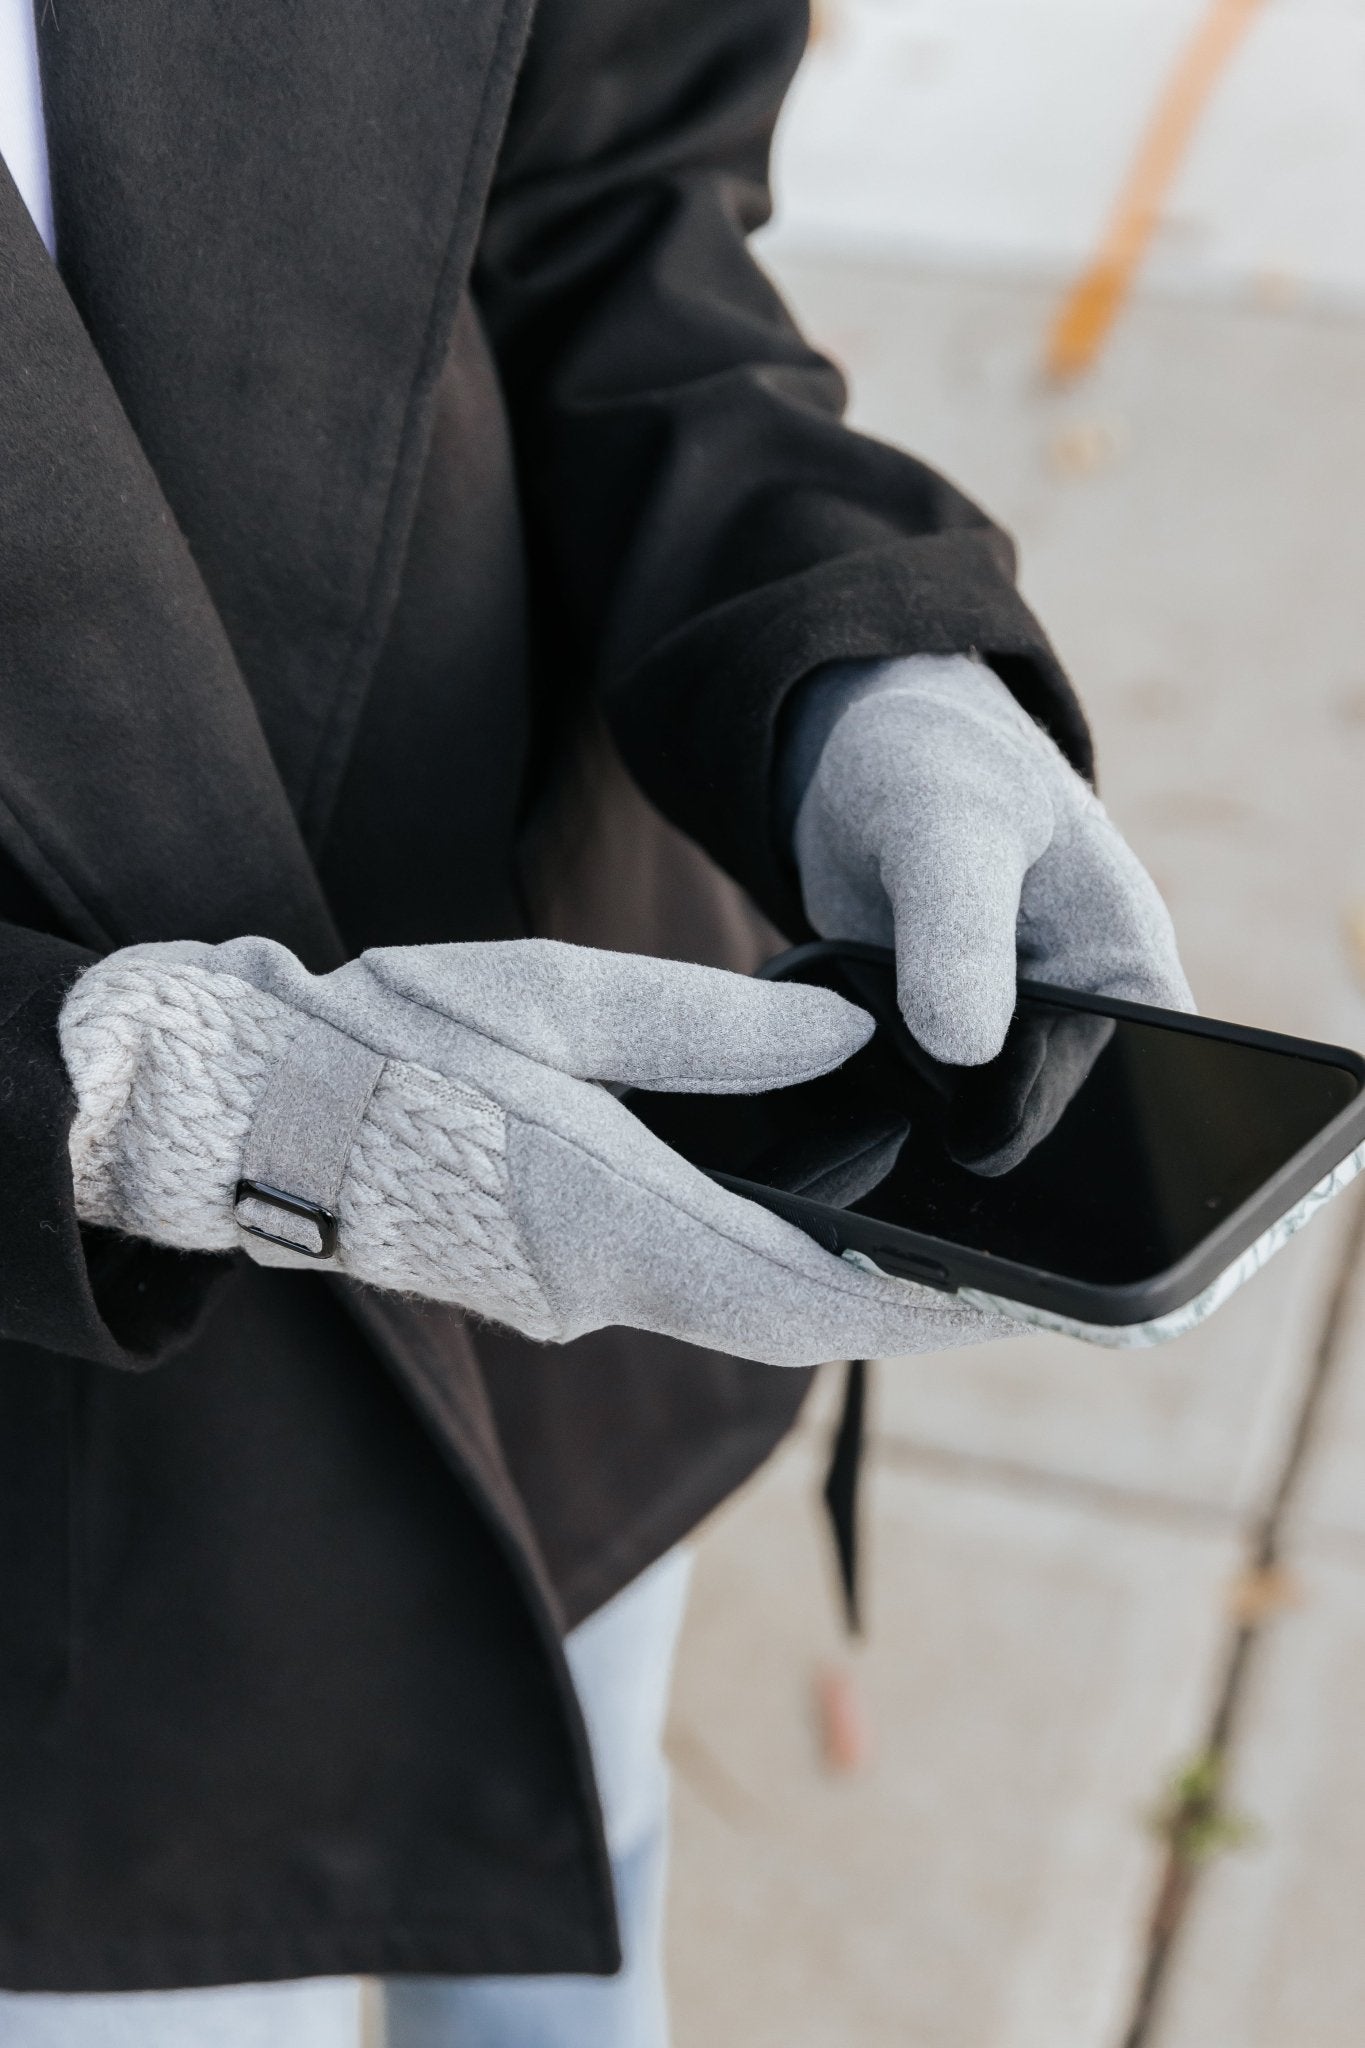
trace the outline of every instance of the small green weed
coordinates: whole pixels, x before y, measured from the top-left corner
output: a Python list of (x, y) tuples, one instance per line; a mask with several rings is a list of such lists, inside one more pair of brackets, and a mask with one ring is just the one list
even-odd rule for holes
[(1191, 1759), (1174, 1774), (1159, 1806), (1149, 1815), (1151, 1828), (1167, 1845), (1176, 1864), (1188, 1872), (1202, 1867), (1219, 1856), (1249, 1845), (1259, 1838), (1260, 1830), (1255, 1819), (1230, 1809), (1224, 1802), (1225, 1759), (1219, 1751), (1210, 1748)]

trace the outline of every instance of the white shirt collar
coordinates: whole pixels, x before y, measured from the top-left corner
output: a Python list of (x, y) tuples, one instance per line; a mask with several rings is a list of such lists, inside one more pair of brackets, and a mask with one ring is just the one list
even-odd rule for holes
[(55, 251), (54, 223), (32, 0), (0, 0), (0, 153), (50, 253)]

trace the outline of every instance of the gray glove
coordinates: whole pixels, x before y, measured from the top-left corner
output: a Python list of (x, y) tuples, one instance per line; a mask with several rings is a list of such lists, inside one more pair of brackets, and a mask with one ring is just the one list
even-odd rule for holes
[(1030, 979), (1180, 1009), (1194, 1009), (1169, 916), (1153, 882), (1092, 791), (993, 673), (972, 658), (919, 656), (889, 663), (840, 665), (812, 678), (784, 770), (794, 822), (793, 843), (807, 916), (821, 935), (895, 946), (901, 1009), (916, 1040), (939, 1060), (970, 1066), (990, 1061), (1001, 1049), (1014, 1007), (1016, 966)]
[(78, 1209), (83, 1219), (185, 1249), (244, 1249), (263, 1263), (329, 1267), (370, 1283), (456, 1303), (540, 1339), (563, 1341), (607, 1324), (629, 1325), (780, 1365), (933, 1349), (995, 1335), (1008, 1327), (931, 1290), (853, 1269), (768, 1212), (719, 1188), (657, 1140), (600, 1082), (690, 1091), (750, 1091), (795, 1083), (834, 1068), (866, 1041), (871, 1020), (828, 990), (758, 982), (715, 970), (534, 940), (378, 950), (319, 978), (274, 942), (249, 937), (216, 947), (191, 942), (128, 948), (87, 971), (70, 991), (61, 1015), (62, 1049), (79, 1101), (70, 1144)]

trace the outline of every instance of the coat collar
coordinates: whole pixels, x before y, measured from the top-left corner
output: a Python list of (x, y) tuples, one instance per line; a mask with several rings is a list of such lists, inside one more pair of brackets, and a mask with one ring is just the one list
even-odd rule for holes
[[(7, 179), (0, 180), (0, 261), (9, 301), (0, 317), (6, 472), (0, 540), (0, 601), (22, 567), (36, 608), (2, 654), (16, 679), (43, 678), (5, 711), (0, 781), (28, 867), (86, 933), (112, 940), (177, 932), (308, 929), (315, 958), (328, 920), (302, 844), (319, 844), (398, 583), (425, 449), (430, 395), (468, 268), (529, 16), (531, 0), (295, 0), (286, 10), (262, 0), (133, 0), (125, 7), (67, 0), (41, 12), (40, 41), (63, 291)], [(283, 922), (262, 916), (283, 890), (295, 907)], [(35, 532), (56, 524), (48, 558), (35, 555)], [(205, 846), (229, 871), (205, 881)]]

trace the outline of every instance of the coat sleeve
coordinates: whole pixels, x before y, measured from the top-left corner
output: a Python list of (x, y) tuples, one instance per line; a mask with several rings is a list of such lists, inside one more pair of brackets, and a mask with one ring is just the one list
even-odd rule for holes
[(189, 1334), (207, 1305), (215, 1281), (230, 1269), (229, 1259), (171, 1253), (150, 1245), (83, 1228), (76, 1214), (66, 1141), (76, 1104), (60, 1053), (57, 1020), (66, 991), (94, 955), (62, 938), (0, 922), (0, 1284), (0, 1341), (20, 1341), (92, 1361), (135, 1369), (156, 1363)]
[(804, 341), (745, 242), (767, 216), (770, 131), (808, 30), (804, 0), (541, 0), (485, 223), (475, 284), (511, 406), (541, 597), (556, 622), (550, 657), (589, 674), (631, 771), (660, 808), (719, 859), (789, 933), (806, 929), (771, 820), (772, 763), (783, 699), (802, 677), (831, 660), (975, 650), (990, 662), (1084, 773), (1092, 766), (1085, 722), (1046, 639), (1015, 589), (1012, 544), (966, 497), (922, 463), (841, 424), (845, 393), (838, 373)]

